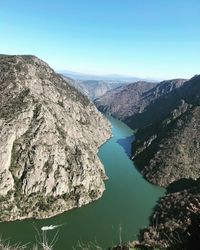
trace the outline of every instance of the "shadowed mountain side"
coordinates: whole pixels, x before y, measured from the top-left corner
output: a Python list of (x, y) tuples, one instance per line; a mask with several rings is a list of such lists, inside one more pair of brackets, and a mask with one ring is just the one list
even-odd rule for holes
[(182, 190), (191, 188), (199, 185), (200, 187), (200, 179), (199, 177), (196, 181), (193, 179), (182, 178), (182, 179), (175, 181), (169, 185), (168, 185), (167, 189), (167, 193), (173, 193), (178, 192)]
[(139, 236), (140, 244), (145, 249), (157, 249), (192, 250), (199, 250), (200, 232), (200, 226), (200, 184), (199, 180), (195, 182), (190, 179), (182, 179), (170, 185), (171, 192), (166, 194), (165, 196), (161, 198), (156, 206), (150, 219), (150, 225), (146, 228), (141, 231)]
[(138, 119), (133, 120), (133, 127), (140, 124), (144, 125), (136, 132), (136, 140), (133, 144), (133, 158), (137, 166), (146, 178), (151, 182), (162, 186), (166, 186), (175, 181), (182, 178), (190, 178), (195, 179), (200, 176), (199, 164), (200, 158), (199, 159), (200, 123), (200, 108), (199, 104), (200, 82), (200, 76), (196, 76), (189, 81), (188, 81), (182, 86), (169, 93), (148, 106), (143, 114), (138, 114)]

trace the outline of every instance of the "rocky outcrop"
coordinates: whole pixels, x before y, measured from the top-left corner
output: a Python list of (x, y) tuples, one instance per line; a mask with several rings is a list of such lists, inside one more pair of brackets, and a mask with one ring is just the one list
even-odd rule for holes
[(88, 99), (72, 87), (58, 75), (44, 62), (33, 56), (0, 56), (0, 63), (0, 176), (0, 221), (11, 220), (33, 217), (40, 218), (49, 217), (65, 211), (74, 207), (79, 207), (100, 197), (105, 189), (103, 181), (106, 177), (103, 167), (97, 155), (98, 147), (111, 136), (111, 129), (109, 124)]

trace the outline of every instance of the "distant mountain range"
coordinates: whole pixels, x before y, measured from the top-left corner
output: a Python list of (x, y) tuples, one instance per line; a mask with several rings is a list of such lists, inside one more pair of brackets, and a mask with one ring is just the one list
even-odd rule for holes
[(95, 80), (116, 81), (122, 81), (135, 82), (141, 80), (146, 80), (144, 79), (132, 76), (120, 75), (116, 74), (100, 75), (87, 74), (76, 72), (64, 70), (62, 71), (63, 70), (59, 71), (58, 72), (58, 73), (76, 80), (82, 80), (80, 81), (91, 80)]
[(72, 79), (71, 77), (60, 74), (69, 84), (73, 86), (78, 90), (85, 95), (89, 97), (90, 100), (93, 100), (103, 95), (108, 91), (112, 89), (116, 88), (120, 86), (128, 84), (130, 82), (125, 81), (107, 80), (82, 80)]
[[(77, 72), (67, 71), (60, 71), (59, 74), (73, 86), (77, 89), (82, 93), (89, 97), (89, 99), (93, 100), (104, 95), (107, 91), (135, 82), (144, 80), (146, 79), (141, 79), (137, 77), (121, 75), (116, 74), (104, 75), (99, 75), (85, 74)], [(150, 78), (148, 82), (151, 82)]]

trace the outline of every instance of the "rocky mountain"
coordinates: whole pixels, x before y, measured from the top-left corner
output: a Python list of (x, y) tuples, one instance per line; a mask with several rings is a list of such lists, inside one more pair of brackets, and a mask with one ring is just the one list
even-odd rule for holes
[(109, 124), (90, 101), (50, 68), (46, 63), (33, 56), (0, 56), (0, 63), (0, 176), (0, 221), (20, 219), (32, 217), (43, 218), (56, 215), (74, 207), (79, 207), (100, 197), (105, 189), (103, 180), (107, 178), (103, 167), (97, 155), (98, 148), (111, 136), (111, 129)]
[(85, 95), (89, 97), (90, 100), (93, 100), (101, 96), (107, 92), (108, 91), (115, 88), (119, 87), (119, 86), (128, 84), (128, 83), (124, 81), (102, 80), (77, 80), (61, 75), (67, 81), (78, 90)]
[[(136, 141), (133, 145), (133, 159), (136, 164), (147, 180), (155, 184), (166, 187), (173, 182), (185, 178), (197, 179), (200, 175), (200, 170), (199, 166), (200, 158), (200, 96), (200, 76), (195, 76), (194, 78), (184, 83), (181, 87), (174, 90), (162, 98), (159, 99), (154, 103), (148, 106), (145, 113), (141, 115), (141, 121), (143, 121), (143, 127), (136, 132)], [(151, 119), (146, 115), (148, 111), (156, 115)]]
[(94, 102), (98, 109), (102, 112), (117, 118), (124, 121), (125, 120), (133, 115), (142, 111), (147, 104), (149, 99), (148, 98), (148, 91), (157, 85), (156, 83), (152, 83), (141, 81), (138, 82), (129, 84), (129, 85), (119, 87), (115, 89), (109, 91), (99, 98), (97, 98)]
[(136, 166), (147, 180), (152, 183), (160, 186), (167, 187), (167, 193), (158, 203), (154, 210), (150, 220), (150, 225), (139, 234), (139, 242), (130, 243), (130, 246), (125, 246), (124, 249), (134, 248), (136, 246), (143, 249), (183, 249), (187, 250), (192, 249), (197, 250), (198, 246), (200, 229), (199, 227), (200, 219), (200, 151), (200, 74), (187, 81), (183, 79), (179, 79), (162, 82), (147, 89), (141, 89), (141, 86), (148, 83), (133, 84), (110, 91), (95, 101), (96, 106), (103, 112), (110, 114), (122, 120), (135, 130), (135, 140), (132, 145), (132, 158)]
[[(200, 220), (200, 75), (197, 75), (188, 81), (172, 81), (176, 84), (172, 84), (168, 80), (160, 84), (148, 92), (153, 96), (157, 93), (159, 93), (157, 98), (153, 98), (141, 113), (136, 113), (132, 118), (127, 120), (131, 126), (137, 130), (135, 135), (136, 139), (133, 143), (133, 157), (134, 163), (148, 181), (157, 185), (166, 187), (167, 194), (159, 200), (150, 218), (150, 225), (146, 228), (141, 230), (139, 237), (139, 241), (131, 242), (125, 245), (123, 249), (158, 249), (195, 250), (199, 250)], [(162, 94), (162, 87), (164, 87), (164, 93)], [(166, 90), (167, 85), (171, 87)], [(113, 249), (121, 249), (117, 247)]]
[[(179, 101), (178, 95), (178, 89), (188, 81), (184, 79), (173, 79), (175, 80), (170, 80), (164, 81), (160, 83), (154, 88), (149, 91), (146, 96), (147, 102), (147, 103), (144, 108), (140, 113), (136, 113), (132, 116), (126, 118), (125, 121), (128, 125), (134, 129), (136, 129), (148, 126), (150, 124), (154, 123), (158, 120), (164, 119), (166, 115), (167, 114), (176, 106)], [(170, 95), (172, 95), (171, 96), (170, 100), (166, 102), (166, 98)]]
[(133, 160), (146, 179), (154, 184), (167, 187), (167, 193), (158, 203), (154, 210), (150, 220), (150, 225), (139, 233), (139, 243), (133, 244), (144, 248), (175, 249), (196, 250), (200, 248), (198, 246), (200, 231), (200, 143), (200, 76), (197, 75), (177, 88), (150, 104), (145, 111), (136, 122), (132, 121), (134, 126), (141, 125), (136, 134), (136, 140), (133, 144)]
[[(164, 81), (160, 83), (153, 83), (140, 81), (135, 83), (130, 84), (126, 86), (122, 86), (121, 88), (115, 89), (110, 91), (101, 97), (95, 100), (95, 104), (99, 110), (105, 113), (113, 116), (125, 122), (131, 127), (135, 129), (142, 126), (142, 122), (140, 122), (140, 118), (146, 110), (146, 109), (150, 104), (155, 102), (157, 99), (161, 98), (175, 89), (180, 87), (187, 80), (181, 79), (175, 79), (173, 80)], [(151, 121), (153, 115), (148, 111), (148, 116)]]

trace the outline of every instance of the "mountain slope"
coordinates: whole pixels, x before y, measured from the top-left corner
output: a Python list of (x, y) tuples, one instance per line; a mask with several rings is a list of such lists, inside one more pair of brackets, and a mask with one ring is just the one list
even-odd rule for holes
[[(142, 114), (147, 113), (147, 117), (152, 123), (152, 117), (155, 117), (155, 114), (151, 114), (149, 110), (146, 112), (146, 108), (152, 103), (152, 104), (158, 99), (164, 96), (184, 84), (186, 80), (182, 79), (176, 79), (172, 80), (164, 81), (158, 84), (154, 83), (144, 82), (139, 82), (130, 84), (127, 86), (114, 90), (112, 90), (96, 100), (95, 99), (95, 104), (100, 111), (107, 113), (123, 121), (131, 127), (135, 129), (144, 125), (144, 115)], [(142, 115), (143, 120), (139, 119)]]
[(122, 86), (118, 88), (112, 90), (108, 92), (99, 98), (94, 101), (94, 102), (98, 109), (102, 112), (113, 116), (121, 120), (124, 120), (133, 115), (142, 111), (146, 104), (147, 99), (145, 98), (145, 94), (151, 89), (157, 85), (155, 83), (151, 83), (140, 81), (141, 82), (132, 83), (126, 86)]
[[(170, 80), (164, 81), (160, 83), (154, 88), (152, 89), (146, 94), (147, 104), (144, 109), (140, 113), (136, 113), (132, 116), (126, 118), (125, 122), (131, 127), (134, 129), (136, 129), (148, 126), (154, 123), (158, 120), (164, 119), (166, 115), (170, 113), (173, 109), (174, 107), (178, 105), (180, 101), (179, 98), (179, 88), (187, 82), (187, 80), (183, 79), (173, 79), (175, 80)], [(168, 97), (169, 98), (167, 102), (165, 101)]]
[(81, 206), (99, 198), (105, 189), (103, 181), (106, 177), (103, 167), (97, 156), (98, 147), (108, 139), (111, 135), (110, 125), (89, 101), (88, 99), (72, 87), (58, 75), (44, 62), (33, 56), (2, 56), (0, 60), (0, 171), (0, 220), (12, 220), (33, 217), (42, 218), (52, 216), (72, 208)]
[[(197, 179), (200, 175), (200, 169), (199, 165), (200, 159), (200, 147), (199, 145), (200, 137), (200, 76), (196, 76), (179, 88), (174, 90), (163, 98), (158, 100), (147, 108), (146, 112), (156, 113), (156, 117), (152, 118), (152, 123), (147, 123), (146, 113), (140, 116), (146, 119), (143, 127), (136, 132), (136, 141), (133, 145), (133, 159), (140, 170), (148, 181), (161, 186), (166, 186), (175, 181), (184, 178), (188, 178)], [(162, 112), (160, 112), (160, 108), (162, 108)]]
[(150, 225), (145, 229), (140, 232), (140, 246), (145, 246), (151, 249), (160, 249), (195, 250), (199, 250), (200, 230), (199, 226), (200, 222), (200, 181), (188, 181), (184, 183), (188, 183), (188, 187), (182, 185), (181, 190), (174, 190), (173, 192), (169, 192), (165, 197), (161, 198), (158, 204), (155, 208), (153, 213), (150, 219)]
[(200, 135), (199, 131), (200, 127), (200, 106), (199, 108), (200, 77), (196, 76), (189, 81), (183, 79), (179, 79), (164, 81), (154, 86), (144, 82), (135, 83), (110, 91), (100, 98), (94, 101), (100, 111), (110, 114), (122, 120), (136, 131), (136, 140), (133, 144), (133, 159), (135, 164), (147, 180), (157, 185), (166, 187), (171, 183), (182, 178), (190, 178), (195, 179), (200, 176), (200, 171), (199, 164), (200, 160), (199, 147)]

